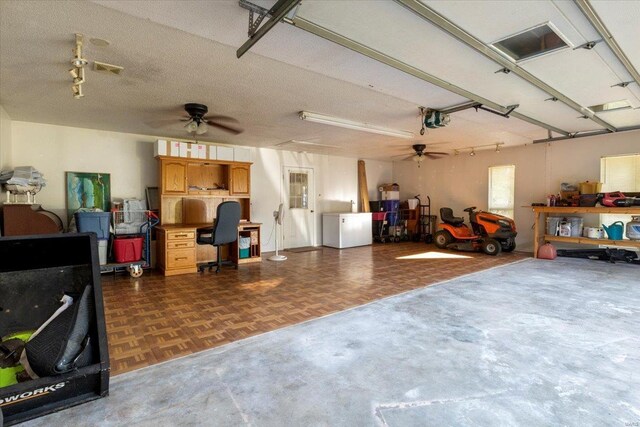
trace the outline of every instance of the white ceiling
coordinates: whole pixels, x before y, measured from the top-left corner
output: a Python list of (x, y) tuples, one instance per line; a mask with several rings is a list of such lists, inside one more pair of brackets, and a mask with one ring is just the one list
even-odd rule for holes
[[(292, 140), (318, 142), (322, 146), (301, 145), (293, 149), (382, 160), (408, 151), (414, 142), (433, 144), (437, 151), (502, 142), (507, 146), (524, 144), (547, 136), (546, 130), (514, 118), (507, 119), (484, 112), (469, 110), (452, 114), (451, 125), (419, 135), (418, 106), (441, 108), (464, 103), (467, 99), (284, 23), (278, 24), (240, 60), (234, 52), (247, 38), (248, 13), (234, 1), (102, 1), (28, 2), (6, 0), (0, 1), (0, 102), (12, 119), (188, 139), (178, 120), (185, 102), (207, 103), (211, 113), (236, 117), (245, 131), (236, 137), (211, 128), (201, 139), (207, 141), (276, 148), (279, 143)], [(603, 129), (594, 121), (577, 118), (580, 114), (559, 102), (543, 101), (550, 96), (514, 75), (494, 74), (499, 66), (392, 1), (304, 1), (296, 14), (501, 105), (520, 104), (518, 112), (571, 132)], [(576, 7), (568, 2), (446, 2), (425, 3), (486, 43), (550, 20), (577, 46), (597, 36)], [(627, 98), (634, 107), (640, 107), (640, 89), (634, 84), (622, 89), (609, 86), (630, 77), (602, 42), (593, 50), (566, 50), (521, 64), (526, 70), (585, 106)], [(124, 66), (125, 70), (119, 77), (88, 71), (84, 98), (76, 101), (71, 95), (70, 61), (76, 32), (109, 40), (112, 44), (104, 49), (86, 43), (85, 58)], [(631, 60), (638, 64), (640, 56), (637, 27), (626, 23), (625, 7), (632, 16), (640, 15), (637, 5), (609, 9), (595, 2), (596, 9)], [(406, 140), (300, 121), (296, 114), (302, 109), (415, 133), (415, 140)], [(602, 118), (617, 127), (640, 125), (640, 109), (602, 114)], [(158, 127), (176, 117), (175, 126)], [(268, 8), (274, 1), (255, 1)]]

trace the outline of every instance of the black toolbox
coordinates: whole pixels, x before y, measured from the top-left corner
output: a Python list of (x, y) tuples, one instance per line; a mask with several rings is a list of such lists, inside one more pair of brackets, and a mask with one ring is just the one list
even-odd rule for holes
[(41, 378), (0, 388), (0, 408), (7, 426), (96, 399), (107, 395), (109, 384), (109, 361), (97, 242), (95, 233), (80, 233), (0, 238), (0, 336), (21, 331), (38, 329), (60, 306), (60, 300), (63, 294), (80, 294), (86, 286), (93, 285), (95, 308), (95, 320), (91, 324), (89, 344), (93, 353), (93, 360), (91, 365), (60, 375)]

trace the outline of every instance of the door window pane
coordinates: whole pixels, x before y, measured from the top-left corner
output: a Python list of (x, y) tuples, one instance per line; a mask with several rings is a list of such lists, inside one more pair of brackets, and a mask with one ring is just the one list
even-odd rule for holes
[(303, 173), (289, 172), (289, 209), (308, 209), (308, 173)]

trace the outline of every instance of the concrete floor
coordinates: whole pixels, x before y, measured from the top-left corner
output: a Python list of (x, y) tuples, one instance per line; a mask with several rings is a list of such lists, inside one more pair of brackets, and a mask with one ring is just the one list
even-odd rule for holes
[(26, 423), (31, 426), (72, 425), (107, 425), (326, 426), (426, 426), (475, 425), (479, 426), (606, 425), (640, 425), (640, 266), (574, 259), (528, 260), (474, 274), (332, 315), (126, 374), (114, 377), (109, 397)]

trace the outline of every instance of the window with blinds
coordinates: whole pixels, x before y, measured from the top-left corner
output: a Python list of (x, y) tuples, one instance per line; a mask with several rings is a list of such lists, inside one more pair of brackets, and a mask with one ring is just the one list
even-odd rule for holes
[[(629, 192), (640, 192), (640, 154), (629, 155), (601, 157), (601, 172), (602, 192), (608, 192), (621, 191), (622, 193)], [(600, 224), (609, 225), (617, 221), (622, 221), (625, 225), (630, 219), (630, 215), (601, 214), (600, 217)], [(626, 229), (624, 237), (626, 238)]]
[(514, 204), (515, 182), (515, 165), (499, 166), (489, 167), (489, 172), (488, 211), (506, 216), (513, 219), (514, 217)]

